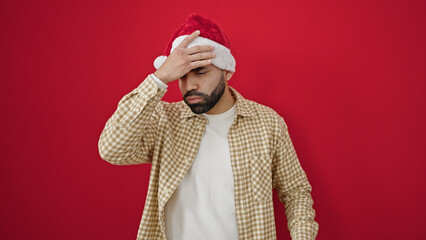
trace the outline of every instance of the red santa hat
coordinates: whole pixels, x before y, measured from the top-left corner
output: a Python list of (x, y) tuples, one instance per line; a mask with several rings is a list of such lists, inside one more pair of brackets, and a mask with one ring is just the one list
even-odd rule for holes
[(186, 37), (195, 31), (200, 30), (199, 36), (189, 43), (188, 48), (199, 45), (210, 45), (214, 46), (213, 52), (217, 54), (212, 60), (212, 64), (220, 69), (228, 70), (235, 73), (236, 62), (230, 51), (230, 41), (223, 31), (220, 26), (211, 19), (203, 17), (196, 13), (191, 13), (183, 24), (178, 27), (165, 49), (163, 56), (158, 56), (154, 62), (154, 66), (157, 70), (166, 61), (167, 57), (183, 40)]

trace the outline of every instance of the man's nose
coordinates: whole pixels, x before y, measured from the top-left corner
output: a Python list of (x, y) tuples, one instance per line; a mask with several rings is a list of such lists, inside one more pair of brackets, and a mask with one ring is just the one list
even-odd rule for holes
[(198, 82), (196, 78), (194, 76), (187, 74), (186, 78), (185, 79), (185, 87), (187, 92), (193, 90), (197, 90), (199, 86), (198, 87)]

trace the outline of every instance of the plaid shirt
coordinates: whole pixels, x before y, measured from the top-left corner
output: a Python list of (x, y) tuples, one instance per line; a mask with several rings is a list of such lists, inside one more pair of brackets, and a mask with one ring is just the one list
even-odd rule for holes
[[(234, 196), (239, 238), (241, 240), (276, 240), (276, 234), (273, 203), (273, 189), (277, 190), (280, 202), (284, 203), (291, 239), (315, 239), (320, 225), (314, 220), (315, 212), (311, 195), (311, 186), (300, 164), (294, 148), (284, 119), (270, 108), (244, 98), (233, 88), (229, 87), (236, 100), (236, 116), (229, 130), (228, 138), (234, 182)], [(149, 74), (140, 85), (122, 98), (119, 102), (116, 110), (106, 123), (98, 143), (99, 153), (102, 159), (114, 165), (125, 165), (151, 163), (151, 168), (148, 192), (136, 240), (153, 240), (166, 239), (165, 229), (164, 206), (180, 183), (195, 158), (208, 120), (201, 114), (194, 114), (183, 101), (170, 103), (161, 100), (167, 90), (158, 87)]]

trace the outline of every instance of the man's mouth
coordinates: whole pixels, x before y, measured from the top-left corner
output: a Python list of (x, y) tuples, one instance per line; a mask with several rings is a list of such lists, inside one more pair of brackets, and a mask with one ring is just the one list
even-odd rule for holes
[(202, 98), (198, 96), (189, 96), (191, 97), (188, 97), (187, 96), (186, 101), (191, 104), (196, 103), (202, 100)]

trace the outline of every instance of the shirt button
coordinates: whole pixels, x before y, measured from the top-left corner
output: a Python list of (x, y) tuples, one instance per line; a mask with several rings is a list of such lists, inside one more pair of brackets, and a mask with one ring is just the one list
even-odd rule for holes
[(140, 112), (142, 110), (138, 107), (136, 107), (135, 110), (136, 112)]
[(151, 95), (155, 95), (156, 94), (156, 90), (154, 89), (153, 88), (150, 92)]

